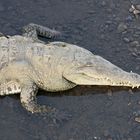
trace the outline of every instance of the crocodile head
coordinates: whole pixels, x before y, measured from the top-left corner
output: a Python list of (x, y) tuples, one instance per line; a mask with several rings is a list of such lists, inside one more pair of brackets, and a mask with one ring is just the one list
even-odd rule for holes
[(130, 73), (125, 71), (111, 63), (103, 58), (99, 56), (94, 55), (91, 59), (89, 63), (89, 61), (83, 65), (82, 63), (80, 66), (72, 66), (67, 69), (64, 73), (64, 76), (67, 80), (72, 81), (72, 82), (77, 84), (78, 85), (102, 85), (117, 86), (121, 86), (132, 87), (132, 88), (140, 86), (140, 75), (130, 72)]

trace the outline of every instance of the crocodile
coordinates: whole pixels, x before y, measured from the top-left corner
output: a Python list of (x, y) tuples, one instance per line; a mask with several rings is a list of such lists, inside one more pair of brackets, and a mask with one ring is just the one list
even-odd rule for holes
[(54, 92), (67, 90), (72, 88), (78, 85), (92, 85), (115, 86), (121, 86), (132, 87), (132, 88), (140, 86), (140, 75), (132, 72), (127, 72), (100, 56), (96, 55), (89, 51), (83, 48), (76, 45), (64, 42), (58, 41), (46, 42), (39, 39), (39, 36), (50, 38), (54, 38), (62, 34), (60, 32), (37, 24), (31, 23), (23, 27), (22, 34), (20, 35), (15, 35), (11, 36), (0, 33), (0, 95), (2, 96), (20, 93), (20, 100), (23, 107), (27, 110), (32, 113), (37, 113), (46, 112), (48, 113), (55, 112), (56, 109), (50, 106), (38, 105), (36, 96), (39, 88), (50, 92)]

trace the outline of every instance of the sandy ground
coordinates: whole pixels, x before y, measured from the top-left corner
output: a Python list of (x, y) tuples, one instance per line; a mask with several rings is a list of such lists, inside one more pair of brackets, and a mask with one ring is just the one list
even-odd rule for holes
[[(32, 115), (23, 109), (20, 103), (19, 96), (8, 96), (0, 98), (0, 139), (3, 140), (76, 140), (140, 140), (140, 90), (136, 89), (108, 87), (77, 87), (69, 91), (64, 92), (51, 96), (51, 94), (41, 90), (38, 99), (40, 104), (48, 104), (58, 108), (60, 110), (68, 111), (72, 116), (71, 120), (56, 123), (44, 116), (40, 115)], [(31, 22), (57, 29), (65, 34), (61, 40), (81, 46), (101, 56), (127, 71), (131, 71), (132, 70), (140, 74), (140, 46), (139, 42), (140, 36), (140, 17), (136, 19), (134, 15), (128, 11), (132, 4), (140, 4), (139, 0), (133, 0), (131, 4), (129, 0), (51, 0), (0, 0), (0, 31), (7, 35), (21, 34), (21, 28), (25, 25)]]

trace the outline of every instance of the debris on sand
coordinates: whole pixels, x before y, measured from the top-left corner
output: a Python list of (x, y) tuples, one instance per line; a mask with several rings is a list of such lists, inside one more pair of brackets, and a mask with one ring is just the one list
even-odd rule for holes
[(129, 12), (133, 13), (136, 18), (138, 18), (138, 16), (140, 13), (140, 5), (136, 5), (135, 7), (132, 3), (130, 10), (129, 8)]
[(127, 25), (124, 23), (120, 23), (117, 28), (118, 32), (121, 33), (127, 30)]

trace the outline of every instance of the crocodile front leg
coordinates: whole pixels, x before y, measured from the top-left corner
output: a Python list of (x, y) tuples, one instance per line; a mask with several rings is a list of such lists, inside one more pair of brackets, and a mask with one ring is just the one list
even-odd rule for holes
[(37, 104), (36, 94), (38, 90), (37, 86), (34, 84), (30, 84), (28, 85), (24, 85), (22, 88), (20, 95), (20, 99), (23, 107), (27, 110), (33, 113), (36, 113), (49, 112), (47, 113), (55, 111), (55, 108), (49, 107), (48, 107), (44, 105), (40, 106), (42, 105)]
[(49, 28), (47, 27), (42, 26), (37, 24), (31, 23), (23, 27), (23, 36), (30, 37), (34, 39), (34, 40), (38, 40), (38, 35), (41, 36), (48, 38), (53, 38), (60, 35), (60, 32)]
[(60, 111), (54, 108), (49, 106), (41, 105), (37, 104), (36, 94), (38, 89), (37, 88), (35, 84), (27, 84), (29, 85), (24, 85), (21, 90), (20, 98), (22, 105), (24, 108), (32, 113), (43, 113), (43, 114), (48, 116), (49, 117), (56, 123), (56, 121), (59, 121), (60, 122), (64, 120), (69, 120), (71, 117), (72, 116), (68, 113), (64, 111)]

